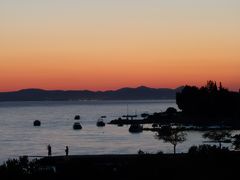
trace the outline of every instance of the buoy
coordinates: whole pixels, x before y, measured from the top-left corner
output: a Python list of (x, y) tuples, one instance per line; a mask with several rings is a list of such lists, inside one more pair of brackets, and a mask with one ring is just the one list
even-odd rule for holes
[(34, 126), (41, 126), (41, 121), (39, 120), (35, 120), (33, 123)]

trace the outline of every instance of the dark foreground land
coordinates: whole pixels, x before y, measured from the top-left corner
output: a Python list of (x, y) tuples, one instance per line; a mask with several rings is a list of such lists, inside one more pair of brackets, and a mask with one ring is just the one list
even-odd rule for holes
[(240, 179), (240, 173), (239, 169), (240, 161), (240, 152), (215, 152), (217, 153), (189, 154), (163, 154), (153, 155), (149, 154), (133, 155), (102, 155), (80, 156), (70, 156), (66, 157), (62, 156), (56, 157), (46, 157), (36, 161), (30, 166), (33, 166), (30, 175), (19, 173), (15, 168), (6, 170), (1, 166), (0, 173), (1, 179), (21, 178), (28, 179), (93, 179), (131, 179), (209, 179), (225, 179), (229, 180), (234, 179)]

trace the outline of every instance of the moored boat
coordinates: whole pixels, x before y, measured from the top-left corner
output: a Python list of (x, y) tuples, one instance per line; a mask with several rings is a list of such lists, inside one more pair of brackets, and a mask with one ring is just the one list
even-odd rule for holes
[(129, 132), (134, 133), (139, 133), (143, 131), (143, 126), (139, 124), (132, 124), (129, 129)]
[(80, 120), (80, 115), (76, 115), (74, 119), (76, 120)]
[(101, 116), (101, 118), (99, 118), (96, 124), (98, 127), (104, 127), (105, 125), (105, 121), (104, 123), (103, 118), (106, 118), (106, 116)]
[(79, 122), (75, 122), (73, 126), (74, 131), (75, 130), (79, 130), (83, 128), (82, 127), (80, 123)]

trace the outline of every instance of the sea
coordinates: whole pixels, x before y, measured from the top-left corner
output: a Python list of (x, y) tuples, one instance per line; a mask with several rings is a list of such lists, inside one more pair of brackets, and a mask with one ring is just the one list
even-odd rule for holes
[[(108, 124), (104, 127), (97, 127), (96, 122), (102, 116), (106, 116), (105, 121), (107, 123), (114, 119), (121, 117), (123, 115), (130, 114), (139, 116), (143, 113), (147, 113), (152, 114), (156, 112), (163, 112), (169, 107), (174, 107), (178, 109), (175, 100), (136, 100), (132, 101), (52, 101), (30, 102), (0, 102), (0, 162), (1, 164), (10, 158), (12, 159), (21, 156), (47, 156), (47, 145), (50, 144), (52, 148), (52, 156), (65, 155), (65, 147), (68, 146), (70, 155), (86, 155), (109, 154), (136, 154), (140, 150), (149, 153), (155, 153), (159, 152), (168, 153), (173, 153), (173, 146), (169, 143), (164, 142), (155, 137), (155, 132), (145, 131), (141, 133), (133, 134), (128, 131), (129, 126), (120, 127)], [(189, 131), (185, 142), (181, 144), (177, 145), (177, 153), (187, 152), (191, 146), (196, 145), (203, 144), (206, 140), (202, 138), (202, 132), (194, 131)], [(80, 115), (80, 122), (83, 128), (80, 130), (73, 130), (73, 124), (78, 121), (74, 119), (75, 115)], [(32, 125), (34, 120), (41, 120), (41, 127), (35, 127)], [(150, 127), (150, 125), (144, 125), (144, 127)]]

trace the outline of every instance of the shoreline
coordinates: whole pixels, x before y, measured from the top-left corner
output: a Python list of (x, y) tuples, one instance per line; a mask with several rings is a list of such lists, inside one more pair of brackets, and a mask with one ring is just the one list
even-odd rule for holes
[(82, 178), (87, 179), (95, 178), (106, 179), (159, 179), (164, 177), (170, 179), (182, 178), (186, 179), (230, 179), (238, 175), (238, 165), (240, 162), (240, 152), (234, 151), (230, 151), (228, 152), (220, 152), (196, 154), (183, 153), (179, 154), (137, 154), (129, 155), (131, 154), (107, 155), (81, 155), (61, 156), (45, 157), (36, 161), (41, 170), (41, 173), (31, 177), (42, 179), (42, 178), (47, 179), (77, 178), (78, 179)]
[[(125, 125), (140, 124), (144, 125), (145, 124), (151, 124), (157, 126), (152, 128), (153, 130), (157, 129), (158, 126), (173, 125), (182, 126), (183, 131), (184, 130), (189, 130), (187, 129), (194, 130), (226, 130), (224, 129), (231, 130), (240, 130), (240, 125), (239, 118), (235, 117), (227, 116), (226, 117), (216, 116), (212, 117), (199, 115), (190, 116), (185, 114), (182, 112), (178, 112), (171, 114), (170, 112), (170, 114), (166, 112), (161, 112), (159, 113), (155, 113), (152, 115), (148, 115), (148, 117), (140, 119), (121, 119), (123, 118), (114, 119), (107, 123), (107, 124), (112, 125)], [(217, 126), (219, 127), (212, 128), (212, 126)], [(146, 130), (152, 129), (150, 128), (146, 128)], [(187, 127), (191, 127), (192, 128), (187, 128)]]

